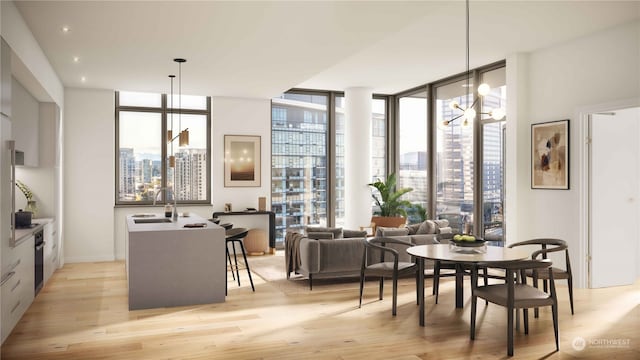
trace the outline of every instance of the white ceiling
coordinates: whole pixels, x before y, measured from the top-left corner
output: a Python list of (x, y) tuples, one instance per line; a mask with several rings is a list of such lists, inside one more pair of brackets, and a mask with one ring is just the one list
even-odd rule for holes
[[(16, 5), (65, 86), (143, 91), (168, 92), (169, 86), (167, 75), (178, 73), (177, 65), (171, 59), (184, 56), (182, 91), (186, 94), (259, 98), (271, 98), (293, 87), (335, 90), (356, 86), (371, 87), (375, 93), (395, 93), (465, 70), (465, 6), (463, 1), (338, 1), (243, 2), (189, 1), (17, 1)], [(470, 67), (475, 67), (503, 59), (509, 54), (545, 48), (640, 18), (640, 1), (472, 1), (470, 13)], [(66, 34), (60, 31), (64, 24), (72, 29)], [(80, 62), (74, 63), (73, 56), (79, 56)]]

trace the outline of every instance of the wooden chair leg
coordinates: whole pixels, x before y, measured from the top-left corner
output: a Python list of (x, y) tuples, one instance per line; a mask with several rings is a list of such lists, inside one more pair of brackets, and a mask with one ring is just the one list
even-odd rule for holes
[(570, 300), (571, 315), (572, 314), (573, 316), (574, 312), (573, 291), (573, 285), (572, 278), (570, 277), (567, 279), (568, 283), (568, 288)]
[(309, 281), (310, 291), (312, 291), (312, 274), (309, 274)]
[(392, 315), (395, 316), (396, 316), (397, 308), (397, 288), (398, 284), (397, 271), (394, 273), (393, 280), (393, 290), (392, 309)]
[(508, 335), (507, 333), (508, 341), (508, 356), (513, 356), (514, 351), (513, 347), (514, 335), (514, 309), (510, 307), (508, 307), (508, 318), (507, 329)]
[(379, 300), (382, 300), (383, 298), (384, 279), (382, 276), (381, 276), (379, 280)]
[(473, 295), (472, 294), (471, 305), (471, 315), (470, 334), (470, 338), (471, 340), (475, 340), (476, 317), (477, 305), (477, 296)]
[(552, 306), (552, 315), (553, 319), (554, 331), (556, 347), (556, 351), (559, 351), (559, 344), (558, 325), (558, 311), (557, 304), (553, 305)]
[(524, 331), (525, 335), (529, 333), (528, 320), (528, 310), (529, 309), (525, 308), (524, 307), (523, 311)]
[(435, 261), (434, 265), (433, 284), (433, 295), (435, 295), (435, 304), (438, 304), (439, 287), (440, 267), (440, 261)]
[(361, 308), (363, 295), (364, 281), (364, 276), (365, 278), (364, 272), (365, 271), (361, 270), (360, 279), (360, 284), (359, 297), (360, 295), (359, 302), (359, 308)]

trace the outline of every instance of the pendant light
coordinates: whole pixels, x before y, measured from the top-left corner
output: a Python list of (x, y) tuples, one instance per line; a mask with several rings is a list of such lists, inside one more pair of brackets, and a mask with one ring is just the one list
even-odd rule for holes
[[(449, 120), (443, 121), (442, 125), (447, 126), (459, 118), (464, 118), (462, 126), (467, 126), (470, 122), (474, 120), (477, 114), (475, 106), (479, 99), (489, 94), (491, 89), (490, 85), (483, 83), (478, 86), (477, 90), (479, 97), (473, 99), (473, 93), (467, 93), (467, 97), (471, 96), (473, 100), (471, 104), (466, 109), (461, 107), (457, 101), (451, 101), (448, 106), (453, 110), (458, 110), (463, 113)], [(470, 82), (469, 53), (469, 0), (466, 0), (466, 87), (467, 91), (471, 90)], [(492, 110), (487, 113), (481, 112), (482, 114), (491, 116), (494, 120), (501, 120), (505, 115), (504, 109), (498, 108)]]
[(170, 128), (167, 132), (167, 138), (170, 144), (170, 148), (169, 165), (170, 168), (175, 168), (175, 158), (173, 150), (173, 81), (176, 75), (169, 75), (170, 81), (170, 107), (172, 111), (170, 113)]
[(179, 92), (178, 104), (179, 108), (178, 113), (179, 118), (178, 123), (178, 128), (180, 132), (179, 135), (179, 145), (180, 147), (189, 145), (189, 135), (188, 128), (184, 130), (181, 130), (181, 111), (182, 113), (181, 98), (182, 93), (181, 86), (181, 82), (182, 78), (181, 69), (182, 64), (186, 62), (187, 60), (183, 58), (174, 58), (174, 61), (178, 63), (179, 69), (178, 75), (179, 77), (178, 94)]

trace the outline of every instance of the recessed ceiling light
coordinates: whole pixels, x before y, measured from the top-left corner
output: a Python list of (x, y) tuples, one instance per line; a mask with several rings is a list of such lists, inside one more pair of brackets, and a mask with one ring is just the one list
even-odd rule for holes
[(84, 76), (82, 76), (80, 80), (82, 81), (80, 82), (84, 82), (82, 83), (86, 82), (86, 77)]
[(80, 59), (78, 56), (74, 56), (73, 58), (73, 62), (78, 63)]
[(71, 31), (70, 27), (66, 25), (62, 26), (61, 30), (63, 33), (67, 33)]

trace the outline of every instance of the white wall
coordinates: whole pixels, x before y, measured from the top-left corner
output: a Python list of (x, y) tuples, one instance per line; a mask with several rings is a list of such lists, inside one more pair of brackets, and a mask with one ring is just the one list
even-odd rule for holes
[[(65, 239), (65, 262), (74, 262), (125, 259), (126, 226), (124, 221), (125, 215), (143, 212), (159, 212), (161, 208), (143, 207), (114, 207), (115, 171), (115, 143), (114, 90), (66, 89), (65, 154), (65, 224), (67, 228)], [(271, 146), (270, 100), (226, 98), (213, 98), (212, 103), (212, 205), (179, 207), (180, 212), (186, 210), (208, 219), (214, 211), (222, 211), (226, 202), (232, 203), (235, 210), (258, 206), (258, 196), (265, 196), (270, 203)], [(223, 182), (224, 166), (223, 142), (225, 134), (236, 135), (261, 135), (261, 186), (253, 188), (225, 188)], [(261, 226), (248, 223), (258, 221), (246, 216), (247, 224), (242, 223), (245, 218), (234, 220), (238, 226)]]
[[(214, 211), (224, 211), (224, 203), (231, 203), (234, 211), (243, 210), (248, 207), (258, 208), (258, 197), (267, 197), (267, 209), (270, 209), (271, 195), (271, 104), (269, 99), (214, 98), (212, 102), (212, 202)], [(224, 187), (224, 135), (261, 135), (261, 187), (228, 188)]]
[[(576, 115), (577, 109), (583, 106), (640, 97), (640, 23), (638, 21), (529, 54), (528, 59), (528, 73), (519, 75), (515, 83), (507, 83), (509, 89), (514, 85), (517, 89), (521, 81), (528, 86), (528, 93), (522, 105), (528, 109), (528, 116), (518, 113), (517, 128), (528, 127), (533, 123), (565, 119), (570, 119), (570, 190), (531, 190), (529, 184), (523, 185), (522, 181), (530, 181), (530, 161), (518, 161), (515, 167), (507, 167), (507, 179), (518, 178), (517, 187), (508, 187), (507, 192), (516, 191), (516, 196), (507, 196), (507, 209), (517, 208), (517, 228), (515, 233), (507, 233), (508, 241), (513, 242), (535, 237), (557, 237), (568, 241), (577, 285), (585, 286), (586, 274), (576, 265), (586, 260), (579, 258), (579, 251), (587, 239), (580, 239), (579, 205), (580, 183), (578, 175), (581, 171), (578, 150), (580, 120)], [(517, 154), (530, 153), (529, 133), (517, 131)], [(511, 220), (507, 212), (507, 223)]]
[(115, 142), (114, 131), (114, 92), (109, 90), (100, 90), (67, 88), (65, 92), (64, 157), (65, 166), (63, 170), (64, 188), (63, 204), (65, 233), (64, 244), (66, 262), (93, 261), (114, 260), (114, 213), (113, 209), (114, 199), (114, 146)]

